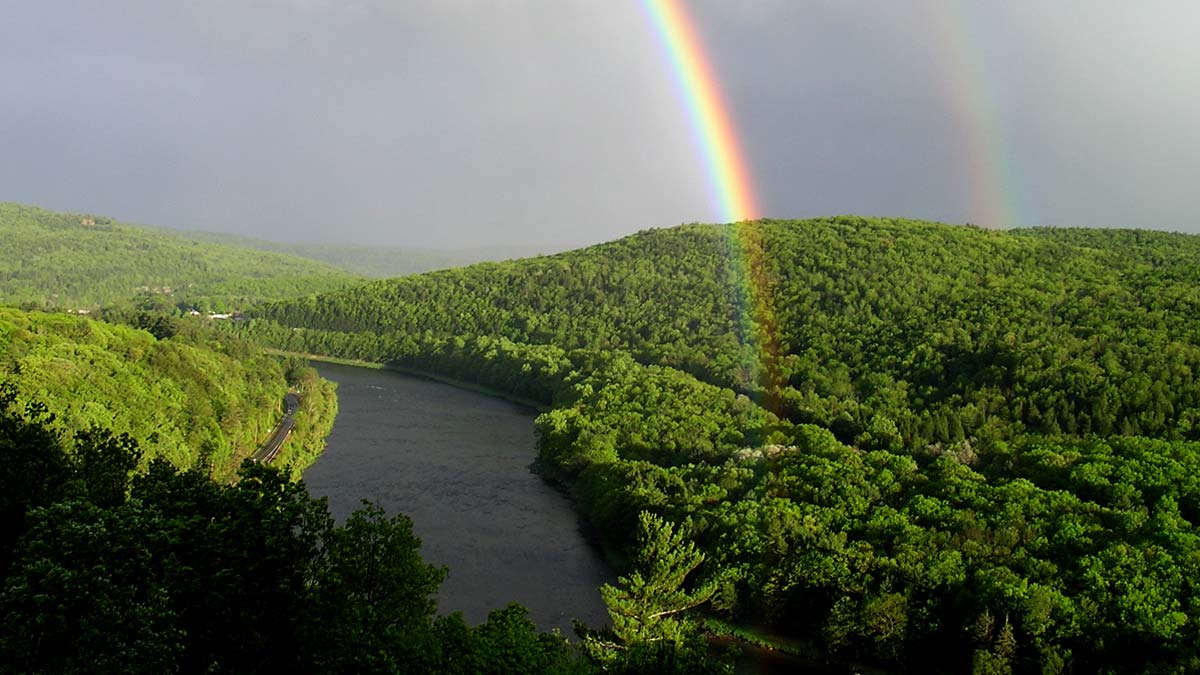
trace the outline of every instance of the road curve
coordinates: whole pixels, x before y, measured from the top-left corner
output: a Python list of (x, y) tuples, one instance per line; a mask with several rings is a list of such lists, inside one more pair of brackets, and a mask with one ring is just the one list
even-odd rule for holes
[(299, 406), (299, 400), (297, 394), (289, 392), (284, 398), (285, 408), (285, 415), (266, 442), (251, 456), (255, 462), (268, 463), (278, 455), (283, 444), (290, 434), (294, 425), (294, 416)]

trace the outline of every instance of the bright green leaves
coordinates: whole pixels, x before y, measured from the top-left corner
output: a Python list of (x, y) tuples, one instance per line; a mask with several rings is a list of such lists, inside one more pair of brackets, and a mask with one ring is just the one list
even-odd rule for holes
[[(79, 317), (0, 309), (0, 325), (11, 332), (11, 339), (0, 352), (0, 379), (11, 379), (20, 400), (39, 399), (56, 415), (55, 427), (69, 437), (99, 426), (137, 439), (143, 451), (141, 469), (153, 458), (164, 458), (180, 469), (204, 465), (220, 480), (233, 480), (241, 460), (258, 447), (281, 416), (279, 402), (290, 385), (279, 362), (236, 339), (181, 333), (169, 339), (157, 339), (140, 330)], [(312, 419), (328, 417), (326, 411), (336, 405), (332, 391), (310, 378), (302, 394), (304, 404), (285, 459), (311, 463), (333, 421), (326, 418), (314, 425)], [(293, 376), (303, 373), (291, 367)]]
[(704, 560), (704, 555), (670, 523), (648, 512), (642, 512), (638, 524), (638, 548), (632, 571), (619, 579), (619, 586), (606, 585), (601, 588), (601, 594), (608, 607), (613, 623), (613, 634), (623, 643), (654, 642), (683, 643), (694, 636), (695, 624), (687, 620), (686, 612), (698, 608), (711, 597), (716, 587), (711, 583), (695, 588), (688, 588), (689, 578)]
[(715, 581), (700, 582), (696, 572), (705, 557), (677, 526), (645, 510), (638, 516), (636, 553), (630, 573), (619, 578), (617, 586), (606, 584), (599, 589), (612, 619), (612, 629), (600, 632), (577, 628), (584, 640), (584, 653), (607, 672), (622, 673), (651, 672), (670, 673), (719, 672), (725, 668), (720, 661), (709, 659), (698, 622), (693, 618), (698, 610), (711, 599), (718, 587)]

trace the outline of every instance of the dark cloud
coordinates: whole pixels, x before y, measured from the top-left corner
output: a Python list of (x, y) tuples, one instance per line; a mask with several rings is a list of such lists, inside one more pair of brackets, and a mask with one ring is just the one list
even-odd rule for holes
[[(8, 2), (0, 48), (0, 80), (6, 82), (0, 112), (0, 198), (103, 213), (134, 221), (304, 240), (433, 245), (509, 242), (587, 243), (649, 227), (720, 217), (678, 92), (640, 3), (428, 0), (407, 2), (294, 0), (178, 2)], [(690, 3), (727, 92), (767, 214), (780, 217), (857, 213), (987, 222), (1006, 211), (1019, 223), (1133, 225), (1197, 231), (1200, 119), (1200, 43), (1189, 34), (1200, 15), (1189, 3), (745, 2), (708, 1)]]

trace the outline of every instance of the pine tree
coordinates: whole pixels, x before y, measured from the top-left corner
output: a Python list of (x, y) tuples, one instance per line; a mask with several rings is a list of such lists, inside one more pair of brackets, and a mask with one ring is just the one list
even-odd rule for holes
[(657, 641), (681, 642), (692, 633), (684, 629), (686, 624), (681, 614), (706, 602), (716, 589), (711, 583), (692, 590), (685, 589), (685, 582), (704, 560), (704, 555), (669, 522), (648, 512), (639, 515), (638, 551), (635, 570), (628, 576), (619, 578), (619, 588), (607, 584), (600, 589), (612, 617), (614, 633), (624, 642)]

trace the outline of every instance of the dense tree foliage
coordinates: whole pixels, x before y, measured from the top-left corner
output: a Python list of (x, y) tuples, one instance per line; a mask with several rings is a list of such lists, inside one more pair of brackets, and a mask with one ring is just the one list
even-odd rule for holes
[[(762, 222), (656, 231), (561, 256), (433, 273), (260, 308), (245, 331), (282, 349), (387, 362), (442, 372), (541, 401), (551, 408), (538, 419), (540, 459), (547, 474), (565, 483), (609, 550), (631, 570), (622, 587), (607, 592), (623, 618), (617, 630), (650, 625), (654, 607), (620, 608), (635, 597), (705, 597), (705, 610), (817, 639), (833, 653), (926, 672), (1025, 673), (1179, 673), (1200, 670), (1200, 541), (1200, 473), (1200, 237), (1127, 231), (1045, 230), (994, 232), (915, 222), (841, 218), (802, 222)], [(646, 551), (665, 539), (681, 555), (694, 546), (702, 565), (681, 557), (684, 585), (651, 595)]]
[(57, 419), (55, 427), (71, 434), (98, 426), (139, 439), (145, 451), (145, 461), (159, 457), (180, 468), (207, 466), (218, 478), (231, 478), (241, 462), (265, 440), (282, 415), (282, 400), (290, 385), (301, 392), (301, 408), (296, 417), (296, 425), (280, 462), (305, 467), (318, 456), (337, 410), (332, 385), (318, 378), (312, 369), (287, 365), (239, 339), (228, 337), (217, 340), (187, 329), (186, 322), (159, 316), (141, 315), (148, 331), (72, 316), (0, 308), (0, 380), (12, 381), (21, 400), (40, 400)]
[[(427, 274), (264, 307), (256, 315), (290, 326), (377, 334), (504, 337), (515, 342), (628, 352), (640, 361), (675, 367), (711, 383), (751, 395), (787, 418), (831, 428), (845, 442), (888, 447), (892, 425), (909, 446), (957, 442), (967, 437), (1028, 429), (1046, 433), (1146, 434), (1199, 439), (1200, 391), (1194, 375), (1200, 368), (1200, 281), (1197, 277), (1200, 237), (1123, 231), (1049, 230), (997, 232), (913, 222), (842, 218), (816, 221), (752, 223), (725, 227), (693, 226), (644, 233), (604, 245), (548, 257)], [(771, 327), (773, 351), (763, 354), (753, 335)], [(752, 294), (768, 296), (755, 304)]]
[(129, 226), (103, 217), (61, 213), (8, 203), (0, 203), (0, 300), (12, 304), (27, 304), (44, 308), (91, 309), (118, 304), (173, 307), (195, 307), (203, 311), (232, 311), (256, 300), (279, 299), (347, 287), (357, 283), (358, 278), (326, 264), (289, 255), (192, 240), (180, 233)]
[(142, 462), (137, 442), (96, 428), (64, 443), (50, 425), (54, 418), (37, 404), (19, 406), (11, 389), (0, 387), (0, 445), (6, 461), (0, 464), (0, 576), (0, 672), (232, 673), (239, 672), (386, 673), (465, 675), (523, 673), (552, 675), (643, 672), (708, 673), (704, 651), (683, 654), (630, 633), (621, 645), (593, 644), (582, 653), (556, 633), (539, 633), (520, 606), (494, 610), (483, 624), (469, 628), (458, 614), (435, 617), (435, 595), (446, 570), (423, 563), (410, 521), (366, 504), (337, 527), (324, 504), (278, 469), (246, 461), (234, 483), (218, 483), (196, 470), (181, 471), (162, 460), (153, 460), (146, 471), (130, 474)]

